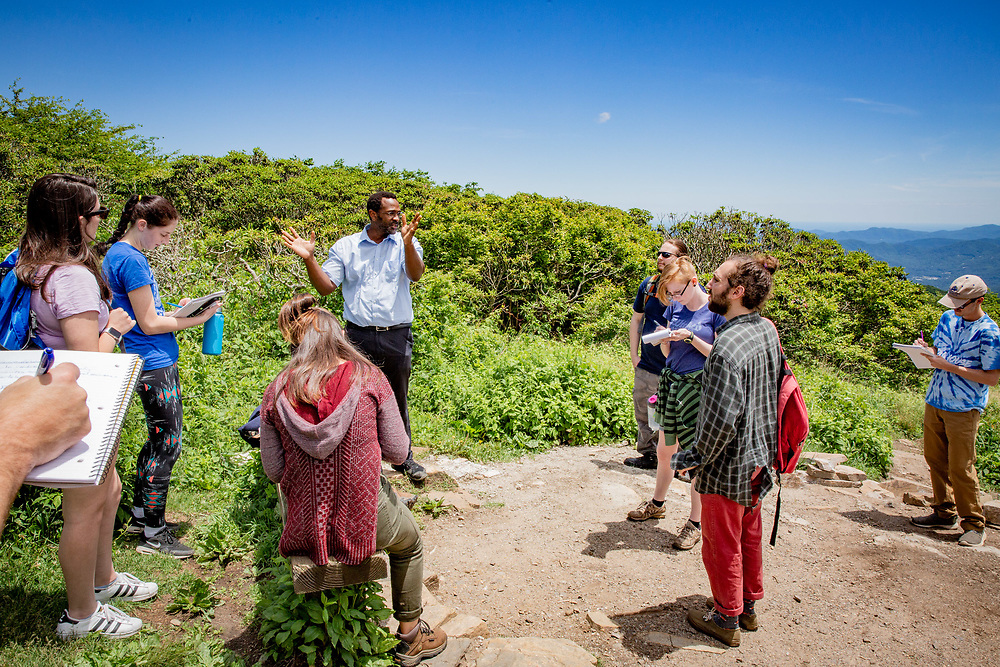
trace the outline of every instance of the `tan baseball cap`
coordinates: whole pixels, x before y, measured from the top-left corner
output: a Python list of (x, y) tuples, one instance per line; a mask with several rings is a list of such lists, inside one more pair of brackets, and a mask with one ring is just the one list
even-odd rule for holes
[(965, 275), (956, 279), (951, 285), (946, 295), (940, 299), (938, 303), (952, 309), (960, 308), (970, 300), (979, 298), (985, 295), (988, 290), (986, 283), (980, 277), (973, 275)]

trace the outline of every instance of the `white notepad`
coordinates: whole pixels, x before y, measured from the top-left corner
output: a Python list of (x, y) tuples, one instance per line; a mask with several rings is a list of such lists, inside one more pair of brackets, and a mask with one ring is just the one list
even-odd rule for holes
[[(91, 423), (90, 433), (54, 460), (36, 467), (28, 475), (24, 483), (59, 488), (102, 484), (115, 460), (122, 427), (126, 412), (143, 367), (142, 357), (138, 355), (56, 350), (54, 365), (69, 361), (80, 368), (79, 385), (86, 390)], [(0, 352), (0, 390), (24, 375), (34, 375), (38, 366), (41, 353), (38, 349), (29, 351)], [(51, 406), (52, 420), (60, 418), (59, 406)]]
[(910, 358), (916, 368), (921, 369), (928, 369), (932, 368), (929, 360), (926, 355), (930, 354), (933, 355), (933, 350), (920, 345), (912, 345), (897, 343), (893, 343), (892, 348), (905, 352)]

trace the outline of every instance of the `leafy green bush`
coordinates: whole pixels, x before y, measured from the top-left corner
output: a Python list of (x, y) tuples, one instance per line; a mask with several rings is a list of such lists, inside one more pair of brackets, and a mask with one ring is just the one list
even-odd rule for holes
[(1000, 489), (1000, 404), (994, 399), (988, 405), (981, 418), (976, 444), (977, 454), (976, 467), (983, 487), (993, 489)]
[(475, 440), (499, 442), (515, 449), (540, 450), (557, 444), (578, 445), (600, 442), (623, 437), (634, 428), (631, 394), (631, 377), (625, 360), (591, 347), (564, 345), (525, 335), (510, 337), (487, 327), (455, 326), (439, 341), (440, 345), (425, 354), (411, 384), (411, 401), (416, 409), (435, 414), (461, 433)]
[(810, 418), (810, 433), (804, 447), (811, 450), (845, 454), (848, 458), (848, 463), (864, 470), (871, 476), (882, 478), (886, 476), (892, 464), (893, 451), (891, 438), (892, 426), (884, 416), (871, 408), (871, 388), (842, 381), (834, 375), (814, 370), (796, 368), (796, 373), (803, 391)]
[(309, 665), (321, 665), (353, 667), (388, 667), (394, 663), (389, 653), (398, 641), (380, 624), (392, 614), (379, 595), (380, 585), (373, 582), (301, 595), (294, 592), (290, 566), (286, 561), (281, 560), (269, 572), (275, 577), (265, 585), (261, 614), (260, 637), (266, 652), (275, 662), (301, 655)]
[(219, 517), (210, 524), (196, 527), (194, 531), (195, 548), (199, 562), (209, 562), (216, 559), (224, 569), (229, 562), (240, 560), (252, 550), (253, 546), (249, 538), (236, 524), (230, 517)]

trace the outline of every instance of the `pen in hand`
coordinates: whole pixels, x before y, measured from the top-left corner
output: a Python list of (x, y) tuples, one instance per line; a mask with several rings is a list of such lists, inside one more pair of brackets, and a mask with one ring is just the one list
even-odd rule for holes
[(54, 361), (54, 354), (52, 348), (47, 347), (42, 351), (40, 360), (36, 372), (36, 376), (40, 376), (46, 374), (50, 369)]

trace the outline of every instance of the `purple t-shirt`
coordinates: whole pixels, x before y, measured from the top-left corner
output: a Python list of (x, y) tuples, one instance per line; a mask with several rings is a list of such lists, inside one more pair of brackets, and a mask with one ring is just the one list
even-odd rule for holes
[[(45, 300), (38, 289), (31, 291), (31, 310), (35, 313), (38, 324), (38, 334), (44, 344), (54, 349), (67, 349), (59, 320), (88, 311), (96, 311), (98, 315), (98, 332), (107, 326), (109, 315), (108, 304), (101, 299), (98, 282), (89, 269), (81, 265), (68, 265), (54, 268), (51, 276), (45, 286)], [(49, 267), (42, 266), (39, 274), (44, 276)]]

